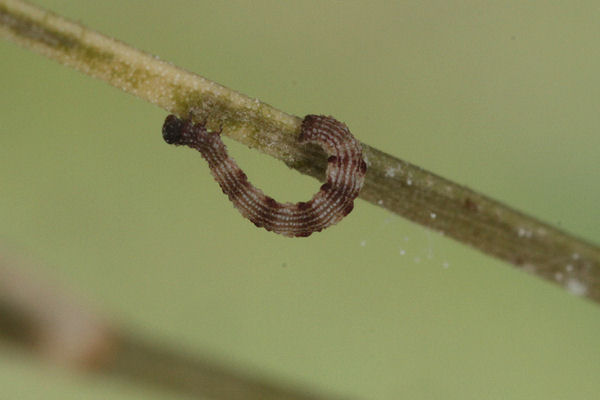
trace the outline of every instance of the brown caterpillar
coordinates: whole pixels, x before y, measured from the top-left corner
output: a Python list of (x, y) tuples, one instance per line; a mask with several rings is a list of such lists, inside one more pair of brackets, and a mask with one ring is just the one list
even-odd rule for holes
[(162, 128), (163, 139), (169, 144), (184, 145), (199, 151), (208, 163), (212, 174), (222, 189), (242, 215), (259, 227), (290, 237), (305, 237), (322, 230), (338, 222), (352, 211), (354, 201), (363, 185), (367, 166), (363, 159), (361, 145), (352, 135), (345, 124), (329, 116), (307, 115), (303, 120), (299, 139), (301, 143), (313, 142), (322, 146), (328, 155), (328, 164), (326, 172), (326, 181), (309, 202), (287, 203), (280, 203), (265, 194), (249, 182), (246, 175), (229, 155), (225, 146), (220, 137), (220, 132), (208, 132), (204, 124), (194, 124), (191, 120), (179, 118), (170, 114), (166, 119)]

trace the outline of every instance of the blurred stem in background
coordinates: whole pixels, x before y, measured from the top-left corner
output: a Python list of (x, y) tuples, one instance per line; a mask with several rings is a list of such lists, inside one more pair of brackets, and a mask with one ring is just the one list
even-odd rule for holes
[(157, 386), (192, 397), (222, 400), (334, 400), (333, 397), (311, 394), (307, 391), (278, 384), (264, 378), (252, 377), (225, 367), (214, 361), (182, 353), (148, 341), (110, 323), (74, 296), (57, 287), (49, 280), (36, 275), (21, 259), (12, 258), (0, 253), (0, 339), (19, 345), (33, 352), (48, 362), (82, 371), (111, 376), (149, 386)]

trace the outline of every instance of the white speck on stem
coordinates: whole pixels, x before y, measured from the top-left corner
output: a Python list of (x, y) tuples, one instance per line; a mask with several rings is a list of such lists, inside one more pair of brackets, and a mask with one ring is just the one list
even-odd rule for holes
[(555, 280), (559, 282), (562, 281), (563, 277), (563, 273), (561, 272), (556, 272), (554, 275)]
[(400, 249), (399, 252), (400, 255), (403, 256), (407, 253), (406, 252), (404, 249)]
[(383, 203), (384, 203), (382, 199), (381, 199), (377, 201), (378, 206), (379, 205), (383, 205)]
[(435, 219), (437, 217), (436, 213), (432, 213), (434, 212), (430, 213), (430, 215), (431, 219)]
[(442, 264), (442, 266), (444, 269), (448, 269), (450, 264), (449, 263), (448, 261), (444, 261)]
[(574, 266), (570, 264), (569, 264), (565, 266), (565, 270), (568, 272), (572, 272), (574, 270)]
[(533, 234), (533, 232), (524, 228), (520, 227), (519, 229), (518, 227), (518, 236), (520, 237), (531, 238)]
[(571, 257), (572, 257), (573, 260), (578, 260), (580, 257), (579, 253), (573, 253)]
[(362, 240), (360, 243), (360, 245), (361, 247), (365, 247), (366, 245), (366, 240)]
[(572, 278), (571, 278), (566, 281), (565, 288), (572, 294), (578, 296), (582, 296), (586, 294), (587, 292), (587, 287), (583, 283), (576, 279)]
[(396, 174), (396, 172), (400, 172), (402, 170), (402, 166), (403, 165), (399, 164), (395, 167), (389, 166), (385, 169), (385, 176), (390, 178), (395, 176)]

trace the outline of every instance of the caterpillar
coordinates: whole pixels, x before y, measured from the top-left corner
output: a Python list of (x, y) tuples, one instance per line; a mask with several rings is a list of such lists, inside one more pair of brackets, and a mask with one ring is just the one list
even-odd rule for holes
[(162, 129), (163, 139), (169, 144), (188, 147), (198, 150), (207, 162), (213, 176), (229, 199), (242, 215), (259, 227), (289, 237), (305, 237), (335, 224), (352, 211), (354, 200), (363, 186), (367, 165), (363, 159), (360, 142), (354, 138), (345, 124), (329, 116), (315, 115), (307, 115), (302, 121), (300, 134), (298, 139), (300, 143), (312, 142), (320, 145), (328, 155), (326, 175), (326, 181), (309, 201), (295, 203), (281, 203), (268, 196), (250, 183), (246, 175), (229, 155), (220, 135), (221, 131), (209, 132), (204, 123), (194, 123), (189, 119), (181, 119), (174, 115), (166, 116)]

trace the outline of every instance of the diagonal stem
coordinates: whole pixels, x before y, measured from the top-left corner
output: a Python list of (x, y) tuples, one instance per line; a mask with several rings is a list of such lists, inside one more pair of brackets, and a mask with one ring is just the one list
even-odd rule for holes
[[(226, 135), (286, 163), (289, 167), (322, 180), (325, 169), (325, 156), (318, 148), (299, 145), (296, 140), (301, 120), (257, 100), (250, 98), (92, 30), (20, 0), (0, 0), (0, 34), (30, 49), (106, 82), (179, 116), (189, 116), (198, 122), (206, 120), (210, 129), (222, 128)], [(557, 283), (574, 294), (586, 296), (595, 301), (600, 301), (600, 248), (512, 209), (498, 202), (376, 149), (362, 144), (369, 166), (361, 198), (517, 266), (536, 275)]]
[(209, 398), (215, 400), (342, 400), (339, 396), (317, 392), (301, 386), (277, 381), (269, 377), (245, 372), (227, 366), (201, 354), (191, 354), (146, 338), (110, 321), (72, 293), (68, 292), (46, 277), (42, 277), (21, 258), (6, 255), (0, 250), (0, 346), (6, 342), (20, 347), (54, 366), (68, 367), (74, 370), (89, 372), (134, 382), (146, 386), (165, 389), (194, 398)]

